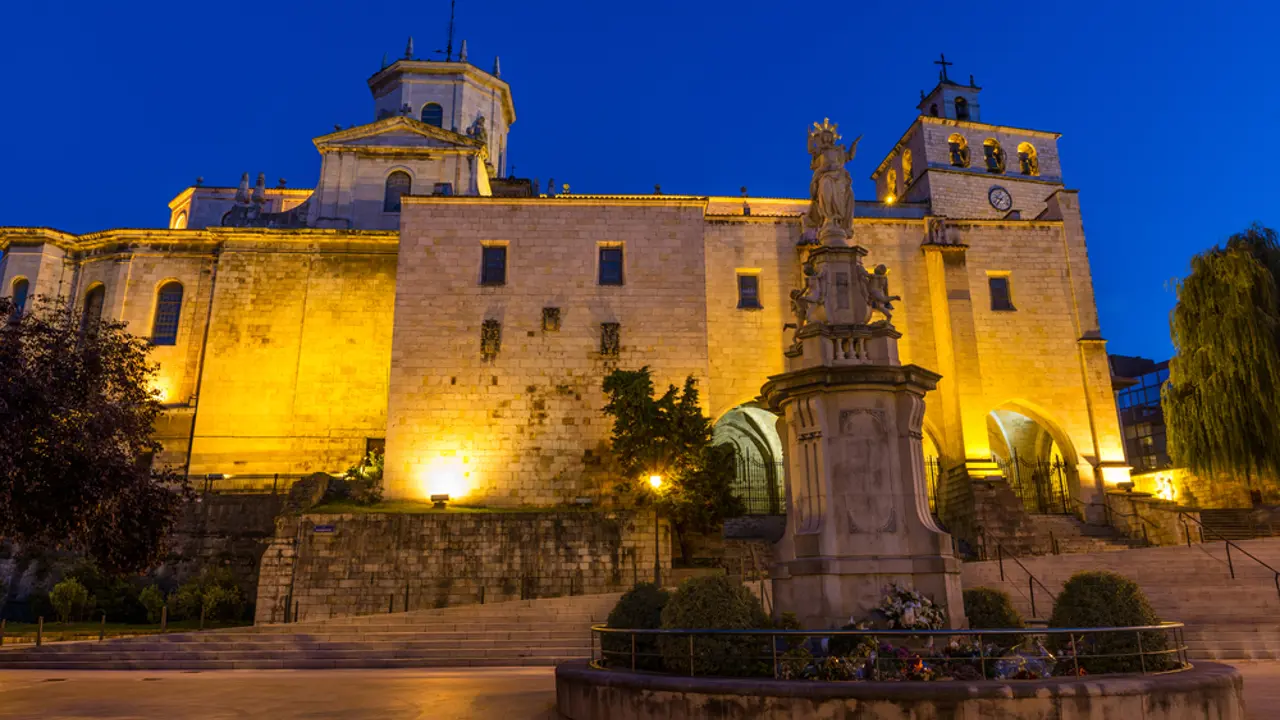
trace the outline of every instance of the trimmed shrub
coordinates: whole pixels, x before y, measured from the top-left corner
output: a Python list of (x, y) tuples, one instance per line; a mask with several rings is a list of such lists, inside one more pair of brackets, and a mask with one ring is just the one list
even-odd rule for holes
[(1025, 627), (1023, 619), (1013, 606), (1010, 596), (1003, 591), (984, 587), (977, 587), (963, 590), (963, 600), (965, 613), (971, 628), (978, 629), (1004, 629)]
[(241, 592), (230, 571), (225, 568), (206, 568), (197, 576), (180, 585), (175, 597), (175, 611), (176, 619), (199, 619), (203, 609), (205, 621), (227, 621), (239, 619), (244, 608)]
[[(662, 612), (670, 598), (670, 593), (651, 583), (640, 583), (623, 595), (608, 616), (607, 626), (611, 628), (656, 629), (661, 627)], [(629, 668), (631, 664), (632, 640), (630, 635), (605, 633), (602, 637), (602, 649), (609, 665)], [(635, 669), (660, 670), (662, 666), (656, 635), (636, 635), (635, 640)]]
[(127, 576), (104, 573), (94, 561), (87, 560), (80, 563), (69, 575), (81, 583), (93, 599), (92, 616), (95, 620), (100, 613), (105, 613), (108, 622), (141, 622), (145, 616), (145, 610), (141, 605), (138, 598), (140, 588), (137, 580)]
[(66, 623), (73, 619), (78, 619), (82, 616), (90, 602), (90, 597), (86, 588), (78, 581), (73, 578), (68, 578), (56, 584), (49, 593), (49, 599), (60, 621)]
[[(1070, 578), (1057, 598), (1049, 621), (1051, 627), (1065, 628), (1115, 627), (1157, 625), (1160, 621), (1141, 589), (1136, 583), (1116, 573), (1104, 571), (1079, 572)], [(1138, 652), (1152, 653), (1169, 649), (1166, 634), (1157, 630), (1138, 633), (1086, 633), (1075, 636), (1075, 650), (1079, 657), (1079, 667), (1090, 674), (1160, 670), (1174, 667), (1177, 663), (1172, 653), (1137, 657)], [(1063, 657), (1062, 663), (1071, 663), (1071, 639), (1066, 636), (1052, 636), (1053, 652)], [(1127, 657), (1100, 657), (1120, 654)]]
[[(772, 624), (758, 600), (746, 587), (734, 583), (724, 575), (692, 578), (684, 582), (671, 597), (662, 612), (662, 627), (670, 629), (727, 629), (758, 630), (771, 628)], [(746, 676), (772, 675), (771, 650), (767, 636), (694, 636), (692, 658), (694, 675)], [(658, 642), (665, 670), (673, 673), (690, 674), (690, 636), (661, 636)]]
[(162, 610), (166, 603), (166, 598), (163, 592), (155, 585), (149, 585), (140, 592), (138, 600), (144, 609), (147, 622), (153, 624), (159, 623), (162, 615)]

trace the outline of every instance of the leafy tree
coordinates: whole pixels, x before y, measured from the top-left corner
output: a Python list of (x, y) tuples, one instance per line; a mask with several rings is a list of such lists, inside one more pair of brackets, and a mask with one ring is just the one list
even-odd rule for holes
[(735, 472), (733, 450), (729, 445), (712, 446), (711, 422), (701, 413), (695, 379), (690, 375), (680, 390), (673, 385), (660, 397), (655, 397), (651, 374), (647, 366), (635, 371), (615, 370), (604, 380), (604, 391), (610, 400), (603, 410), (613, 418), (612, 448), (627, 483), (634, 487), (652, 474), (660, 474), (664, 480), (657, 502), (661, 511), (677, 530), (682, 558), (689, 562), (688, 532), (709, 532), (718, 529), (724, 518), (741, 514), (744, 510), (742, 502), (731, 490)]
[(149, 384), (156, 367), (148, 362), (149, 342), (127, 333), (123, 323), (104, 321), (81, 324), (80, 315), (56, 300), (37, 299), (33, 310), (16, 314), (9, 299), (0, 299), (0, 386), (0, 535), (19, 543), (78, 551), (93, 557), (106, 572), (142, 570), (160, 559), (188, 488), (172, 471), (151, 470), (149, 458), (161, 448), (151, 435), (162, 409)]
[(1244, 477), (1251, 487), (1255, 477), (1276, 478), (1280, 473), (1280, 443), (1276, 442), (1276, 428), (1280, 427), (1280, 252), (1275, 231), (1255, 224), (1244, 232), (1229, 237), (1224, 248), (1217, 246), (1191, 259), (1191, 274), (1178, 284), (1178, 302), (1172, 315), (1171, 328), (1176, 354), (1170, 364), (1170, 377), (1163, 399), (1170, 451), (1175, 463), (1201, 475), (1224, 473)]
[(56, 584), (49, 593), (49, 598), (61, 622), (65, 623), (80, 617), (85, 609), (92, 601), (86, 588), (74, 578), (68, 578)]

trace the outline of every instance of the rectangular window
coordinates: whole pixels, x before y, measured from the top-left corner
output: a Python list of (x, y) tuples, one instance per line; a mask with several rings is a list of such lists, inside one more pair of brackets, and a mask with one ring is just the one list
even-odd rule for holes
[(600, 285), (624, 285), (623, 262), (623, 247), (599, 247), (599, 277), (598, 281)]
[(991, 309), (994, 311), (1015, 311), (1011, 298), (1010, 281), (1008, 276), (994, 276), (989, 276), (989, 286), (991, 302)]
[(506, 273), (507, 247), (499, 245), (486, 245), (482, 249), (481, 285), (506, 285)]
[(740, 309), (757, 309), (762, 308), (759, 297), (759, 276), (752, 274), (738, 274), (738, 303), (737, 307)]

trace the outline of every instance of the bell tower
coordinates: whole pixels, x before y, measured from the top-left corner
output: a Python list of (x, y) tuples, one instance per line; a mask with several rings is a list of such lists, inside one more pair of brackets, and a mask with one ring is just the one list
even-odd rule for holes
[(979, 99), (982, 90), (970, 74), (967, 85), (952, 80), (947, 69), (953, 64), (943, 56), (933, 63), (940, 66), (937, 85), (928, 93), (921, 91), (917, 117), (871, 176), (876, 185), (878, 198), (888, 205), (896, 202), (929, 203), (931, 215), (958, 218), (990, 219), (1007, 218), (1034, 219), (1047, 210), (1047, 199), (1063, 187), (1057, 144), (1061, 134), (983, 121)]

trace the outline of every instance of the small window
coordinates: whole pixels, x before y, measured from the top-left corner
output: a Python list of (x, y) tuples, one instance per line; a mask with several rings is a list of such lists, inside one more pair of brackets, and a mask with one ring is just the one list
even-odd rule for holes
[(385, 184), (384, 203), (384, 212), (401, 212), (402, 196), (410, 193), (412, 188), (412, 180), (409, 174), (403, 171), (395, 171), (388, 176)]
[(930, 116), (935, 117), (939, 117), (939, 109), (937, 103), (932, 103), (930, 109)]
[(177, 214), (174, 220), (173, 229), (187, 229), (188, 220), (186, 211), (182, 211)]
[(738, 309), (758, 309), (762, 307), (759, 296), (759, 276), (752, 274), (738, 274)]
[(421, 118), (422, 122), (438, 127), (442, 127), (443, 123), (443, 111), (442, 106), (436, 103), (428, 103), (421, 109)]
[(957, 167), (968, 167), (970, 163), (970, 156), (966, 138), (957, 132), (949, 136), (948, 141), (951, 164)]
[(1022, 174), (1030, 176), (1039, 176), (1038, 156), (1035, 147), (1026, 141), (1018, 145), (1017, 150), (1020, 170)]
[(507, 250), (506, 246), (483, 246), (482, 252), (481, 285), (506, 285), (506, 270)]
[(183, 294), (183, 286), (177, 282), (170, 282), (163, 285), (158, 292), (151, 341), (152, 345), (176, 345)]
[(81, 332), (84, 332), (96, 326), (101, 320), (105, 298), (105, 286), (101, 284), (96, 284), (85, 294), (81, 319)]
[(990, 138), (984, 141), (983, 147), (988, 171), (995, 173), (1003, 173), (1006, 167), (1005, 160), (1005, 154), (998, 141), (993, 138)]
[(599, 252), (599, 285), (624, 285), (623, 262), (623, 249), (619, 247), (600, 247)]
[(29, 292), (29, 282), (26, 278), (20, 277), (14, 280), (12, 284), (12, 311), (15, 316), (21, 315), (24, 311)]
[(385, 455), (385, 448), (386, 442), (385, 438), (366, 438), (365, 453), (365, 458), (371, 455)]
[(966, 99), (962, 97), (956, 97), (954, 100), (954, 106), (956, 119), (959, 120), (966, 121), (970, 119), (968, 104)]
[(438, 182), (433, 185), (433, 194), (441, 196), (454, 196), (453, 188), (453, 184), (448, 182)]
[(1016, 309), (1013, 304), (1011, 298), (1010, 280), (1008, 276), (989, 276), (989, 286), (991, 301), (991, 309), (994, 311), (1013, 311)]

